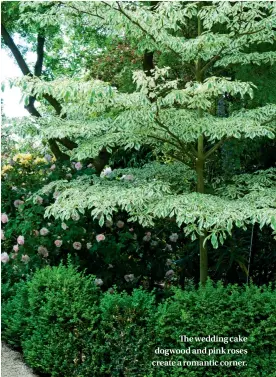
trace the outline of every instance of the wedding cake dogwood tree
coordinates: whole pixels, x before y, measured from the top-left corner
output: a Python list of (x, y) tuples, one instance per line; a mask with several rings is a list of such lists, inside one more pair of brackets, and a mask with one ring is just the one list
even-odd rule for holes
[[(275, 36), (276, 3), (272, 2), (180, 2), (157, 2), (155, 6), (133, 2), (55, 2), (47, 14), (37, 15), (36, 21), (44, 25), (64, 21), (70, 29), (70, 22), (85, 22), (103, 28), (104, 32), (128, 36), (136, 42), (138, 50), (167, 51), (179, 58), (183, 67), (188, 67), (193, 76), (185, 85), (181, 85), (181, 79), (170, 79), (170, 67), (156, 67), (150, 71), (135, 71), (132, 76), (138, 90), (130, 94), (121, 92), (109, 84), (95, 79), (87, 81), (84, 77), (46, 81), (40, 78), (25, 77), (16, 82), (24, 88), (26, 96), (32, 95), (39, 99), (48, 94), (57, 99), (63, 105), (60, 116), (46, 116), (33, 120), (46, 138), (69, 138), (76, 141), (78, 146), (72, 151), (71, 160), (79, 161), (95, 157), (104, 148), (111, 152), (118, 147), (139, 149), (144, 143), (166, 157), (166, 163), (152, 162), (139, 169), (104, 169), (100, 176), (84, 176), (75, 180), (54, 182), (44, 188), (43, 192), (60, 191), (60, 195), (46, 211), (46, 216), (53, 216), (64, 220), (88, 210), (103, 225), (105, 220), (111, 220), (115, 211), (122, 210), (128, 213), (129, 221), (137, 221), (147, 228), (153, 226), (156, 219), (174, 219), (179, 227), (183, 228), (186, 236), (199, 243), (200, 265), (200, 279), (203, 284), (208, 276), (207, 247), (217, 248), (232, 232), (235, 227), (246, 229), (251, 224), (258, 223), (261, 229), (264, 225), (270, 226), (274, 235), (276, 230), (276, 169), (235, 176), (227, 185), (223, 182), (214, 186), (205, 175), (206, 164), (229, 139), (275, 138), (276, 124), (276, 105), (271, 103), (259, 108), (234, 110), (228, 117), (219, 117), (212, 109), (217, 100), (229, 95), (241, 100), (253, 97), (258, 88), (251, 83), (234, 80), (225, 75), (228, 67), (243, 64), (273, 64), (276, 54), (273, 49), (262, 52), (257, 51), (260, 43), (274, 44)], [(196, 25), (196, 35), (189, 37), (183, 33), (191, 24)], [(35, 3), (23, 4), (26, 8), (39, 6)]]

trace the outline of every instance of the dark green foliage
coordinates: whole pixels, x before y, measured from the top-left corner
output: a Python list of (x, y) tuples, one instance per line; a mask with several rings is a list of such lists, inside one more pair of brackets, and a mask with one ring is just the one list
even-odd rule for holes
[[(22, 282), (15, 284), (11, 288), (8, 283), (1, 286), (1, 290), (3, 302), (2, 309), (2, 335), (3, 339), (9, 342), (12, 346), (20, 347), (21, 343), (23, 339), (22, 336), (26, 330), (27, 326), (28, 310), (28, 287), (26, 283)], [(8, 296), (11, 300), (6, 301)]]
[[(151, 352), (154, 347), (154, 325), (155, 311), (154, 296), (141, 289), (137, 289), (133, 291), (132, 296), (125, 293), (117, 293), (112, 289), (104, 295), (99, 306), (100, 318), (99, 332), (97, 334), (97, 351), (100, 363), (95, 371), (95, 376), (111, 376), (115, 377), (124, 376), (144, 376), (148, 368)], [(88, 369), (84, 376), (91, 376), (91, 370)], [(92, 360), (91, 366), (94, 365)]]
[[(259, 288), (253, 285), (242, 287), (231, 285), (224, 287), (222, 283), (213, 284), (210, 280), (205, 287), (196, 288), (189, 284), (185, 290), (175, 289), (171, 298), (165, 300), (157, 305), (153, 295), (141, 289), (134, 290), (131, 295), (116, 292), (115, 287), (102, 295), (91, 277), (86, 277), (71, 267), (60, 266), (52, 268), (48, 267), (36, 272), (32, 280), (19, 286), (15, 295), (3, 305), (3, 336), (9, 343), (22, 347), (25, 359), (29, 365), (52, 376), (105, 377), (163, 377), (167, 376), (212, 377), (272, 377), (276, 367), (276, 293), (272, 286)], [(214, 360), (227, 360), (246, 361), (247, 365), (243, 367), (190, 367), (178, 369), (178, 367), (152, 367), (152, 360), (209, 360), (207, 355), (177, 355), (172, 356), (156, 355), (155, 348), (172, 349), (189, 348), (204, 348), (247, 349), (248, 353), (244, 355), (216, 355), (209, 357)], [(185, 335), (189, 337), (215, 335), (225, 337), (243, 336), (248, 338), (247, 343), (181, 343), (179, 335)]]
[[(158, 320), (155, 327), (156, 335), (156, 346), (162, 348), (204, 348), (217, 348), (248, 349), (248, 355), (219, 355), (211, 356), (210, 359), (217, 360), (244, 360), (248, 363), (246, 367), (235, 367), (231, 368), (223, 367), (189, 367), (187, 376), (216, 376), (220, 377), (233, 376), (247, 377), (268, 376), (272, 377), (276, 367), (276, 326), (276, 292), (270, 287), (259, 288), (253, 285), (243, 288), (233, 285), (224, 286), (220, 283), (214, 286), (210, 280), (205, 287), (201, 287), (197, 290), (193, 288), (182, 291), (177, 289), (174, 296), (159, 306), (157, 316)], [(189, 337), (215, 335), (226, 337), (243, 336), (248, 338), (247, 343), (230, 343), (226, 344), (220, 343), (181, 343), (179, 336), (184, 335)], [(161, 368), (157, 368), (153, 376), (182, 376), (181, 370), (167, 368), (162, 368), (166, 373), (159, 372)], [(174, 359), (179, 360), (209, 360), (207, 355), (183, 355)], [(163, 356), (158, 357), (162, 360), (167, 359)], [(171, 373), (173, 369), (176, 373)]]
[[(37, 271), (32, 280), (20, 289), (16, 294), (3, 308), (3, 331), (4, 337), (11, 344), (21, 344), (26, 362), (33, 367), (54, 376), (69, 376), (78, 375), (76, 371), (84, 345), (85, 338), (90, 336), (95, 331), (98, 318), (99, 289), (95, 285), (92, 276), (84, 278), (71, 266), (67, 267), (59, 266), (60, 267), (47, 268)], [(91, 351), (93, 351), (93, 347), (90, 343)]]
[[(275, 103), (276, 97), (276, 90), (275, 85), (270, 85), (275, 81), (276, 69), (275, 64), (271, 65), (266, 64), (266, 65), (255, 66), (253, 65), (245, 65), (235, 68), (235, 75), (236, 79), (254, 82), (253, 83), (257, 86), (257, 90), (255, 91), (254, 98), (247, 103), (246, 102), (246, 107), (255, 108), (253, 107), (262, 106), (268, 103)], [(261, 53), (262, 49), (259, 45), (259, 50)], [(275, 51), (275, 45), (272, 49)]]

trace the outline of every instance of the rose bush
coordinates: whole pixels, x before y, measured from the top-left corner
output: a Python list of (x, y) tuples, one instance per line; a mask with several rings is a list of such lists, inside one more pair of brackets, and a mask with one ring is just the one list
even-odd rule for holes
[[(130, 290), (139, 285), (152, 289), (154, 285), (163, 281), (170, 283), (175, 279), (168, 279), (166, 274), (168, 270), (172, 268), (167, 265), (167, 258), (177, 259), (183, 247), (183, 240), (177, 243), (176, 227), (172, 224), (167, 225), (157, 224), (156, 229), (145, 229), (134, 223), (129, 224), (126, 220), (126, 214), (120, 213), (111, 221), (106, 221), (103, 226), (99, 226), (99, 219), (93, 219), (88, 211), (82, 215), (76, 214), (70, 219), (62, 222), (58, 220), (44, 218), (45, 208), (56, 200), (60, 196), (58, 191), (37, 195), (36, 192), (47, 183), (62, 179), (72, 180), (84, 174), (94, 173), (93, 165), (80, 162), (58, 164), (51, 155), (39, 156), (34, 153), (17, 153), (3, 161), (2, 178), (3, 182), (2, 191), (3, 207), (1, 217), (3, 229), (1, 234), (3, 251), (1, 258), (3, 266), (3, 284), (9, 284), (28, 279), (37, 268), (41, 268), (47, 265), (57, 265), (70, 255), (73, 263), (89, 273), (97, 276), (102, 282), (103, 289), (107, 289), (116, 283), (119, 289), (125, 288)], [(108, 167), (103, 170), (102, 175), (108, 176), (112, 175), (112, 169)], [(134, 276), (130, 280), (124, 276)]]

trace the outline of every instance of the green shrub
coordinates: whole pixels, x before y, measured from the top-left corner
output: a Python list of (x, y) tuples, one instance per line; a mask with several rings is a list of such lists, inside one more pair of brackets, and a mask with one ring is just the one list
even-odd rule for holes
[(1, 290), (2, 292), (4, 289), (4, 296), (6, 290), (10, 288), (12, 292), (10, 295), (10, 299), (6, 301), (3, 301), (2, 308), (2, 335), (3, 339), (13, 346), (20, 347), (21, 343), (21, 338), (24, 339), (22, 336), (26, 330), (27, 326), (27, 320), (29, 315), (28, 306), (28, 288), (26, 282), (20, 282), (10, 287), (9, 284), (2, 285)]
[[(135, 289), (130, 296), (126, 292), (120, 293), (110, 293), (106, 292), (101, 301), (100, 306), (101, 320), (97, 340), (97, 351), (102, 362), (101, 368), (97, 370), (95, 376), (100, 376), (105, 375), (117, 377), (122, 376), (143, 376), (148, 369), (149, 356), (154, 345), (154, 337), (155, 299), (153, 294), (148, 293), (141, 289)], [(89, 371), (85, 376), (90, 376)]]
[[(166, 356), (152, 354), (149, 360), (206, 360), (211, 359), (220, 361), (227, 360), (246, 361), (247, 365), (243, 367), (225, 367), (220, 366), (214, 367), (188, 367), (184, 368), (170, 367), (157, 367), (152, 376), (189, 376), (224, 377), (228, 376), (251, 377), (272, 377), (276, 369), (276, 292), (271, 287), (264, 287), (260, 288), (253, 285), (242, 288), (235, 285), (229, 285), (225, 287), (220, 283), (214, 285), (210, 280), (206, 286), (186, 291), (175, 289), (175, 295), (159, 305), (155, 327), (156, 339), (156, 348), (176, 349), (192, 347), (190, 349), (203, 348), (219, 348), (223, 346), (226, 349), (247, 349), (248, 353), (244, 355), (216, 355), (212, 356), (189, 354), (191, 355)], [(179, 335), (185, 335), (189, 337), (214, 335), (226, 337), (241, 336), (248, 338), (246, 343), (211, 343), (207, 342), (197, 343), (181, 343)]]
[[(231, 285), (224, 287), (221, 283), (213, 284), (210, 280), (205, 287), (196, 288), (190, 285), (186, 290), (174, 289), (174, 295), (157, 305), (154, 295), (140, 289), (134, 290), (131, 295), (119, 293), (114, 289), (102, 294), (95, 285), (94, 278), (85, 276), (69, 265), (43, 269), (35, 273), (31, 281), (18, 285), (18, 291), (3, 305), (3, 337), (13, 344), (22, 346), (25, 359), (29, 365), (52, 376), (69, 377), (197, 377), (276, 377), (276, 294), (272, 287), (257, 287), (253, 285), (242, 287)], [(154, 367), (152, 361), (170, 360), (203, 361), (211, 359), (217, 361), (246, 361), (246, 366), (225, 367), (227, 366), (205, 367), (182, 366)], [(209, 349), (215, 348), (234, 349), (247, 349), (247, 354), (206, 355), (198, 354), (172, 355), (156, 354), (155, 350), (159, 347), (163, 349), (201, 349), (205, 347)], [(180, 341), (180, 334), (189, 337), (214, 335), (222, 337), (247, 337), (247, 341), (243, 343), (194, 342), (186, 343)]]
[[(23, 334), (20, 333), (17, 316), (11, 317), (9, 327), (3, 330), (6, 337), (17, 333), (21, 338), (21, 344), (26, 362), (32, 367), (55, 376), (78, 376), (79, 365), (83, 357), (84, 340), (94, 332), (98, 319), (98, 307), (100, 291), (95, 285), (93, 276), (85, 277), (71, 266), (61, 266), (52, 268), (47, 267), (35, 273), (33, 279), (24, 286), (27, 287), (26, 309), (24, 313), (24, 319), (27, 323), (23, 330)], [(20, 311), (20, 290), (14, 298), (8, 302), (6, 306), (10, 313)], [(93, 344), (89, 343), (91, 347), (93, 352)], [(21, 293), (26, 292), (25, 288)], [(8, 312), (3, 316), (7, 317)]]

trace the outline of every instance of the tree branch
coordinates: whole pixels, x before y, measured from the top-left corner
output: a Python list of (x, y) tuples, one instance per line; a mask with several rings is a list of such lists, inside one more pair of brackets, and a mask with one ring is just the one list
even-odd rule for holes
[[(167, 143), (178, 148), (178, 146), (172, 142), (170, 140), (166, 139), (153, 135), (148, 135), (148, 137)], [(189, 163), (182, 158), (181, 158), (176, 155), (172, 153), (166, 153), (169, 155), (173, 158), (183, 163), (192, 168), (193, 168), (193, 165)]]
[[(19, 50), (3, 24), (1, 22), (1, 32), (5, 43), (10, 49), (17, 62), (19, 67), (24, 75), (32, 77), (34, 76), (31, 72)], [(77, 148), (78, 144), (66, 137), (65, 138), (55, 139), (49, 139), (48, 142), (51, 150), (58, 160), (69, 160), (70, 156), (60, 150), (57, 142), (65, 147), (70, 150)], [(44, 38), (40, 33), (37, 38), (37, 60), (34, 68), (34, 72), (35, 76), (40, 76), (42, 72), (44, 51), (45, 36)], [(98, 173), (102, 170), (107, 163), (110, 155), (104, 147), (98, 157), (93, 160), (93, 163)], [(62, 111), (62, 106), (55, 98), (48, 94), (42, 95), (55, 110), (58, 116)], [(34, 105), (35, 101), (35, 96), (30, 96), (28, 105), (25, 106), (26, 110), (32, 115), (39, 118), (41, 115), (36, 109)], [(66, 118), (66, 114), (64, 114), (60, 117)]]
[(29, 69), (22, 55), (11, 37), (3, 24), (1, 22), (1, 32), (4, 42), (10, 49), (13, 55), (17, 62), (17, 63), (23, 74), (24, 75), (28, 75), (32, 76), (32, 74)]
[(41, 76), (43, 63), (44, 53), (44, 51), (45, 37), (39, 34), (38, 33), (37, 40), (37, 47), (36, 52), (37, 50), (37, 59), (34, 68), (34, 75), (38, 77)]
[[(1, 22), (1, 32), (5, 43), (10, 49), (17, 62), (19, 67), (24, 75), (27, 75), (31, 77), (34, 77), (26, 63), (22, 55), (11, 37), (3, 24)], [(45, 38), (38, 34), (37, 56), (37, 60), (35, 66), (35, 76), (40, 76), (42, 71), (43, 57), (43, 49), (45, 41)], [(57, 114), (60, 115), (61, 113), (62, 107), (58, 101), (49, 94), (42, 95), (55, 109)]]
[[(223, 51), (225, 47), (224, 45), (217, 54), (213, 57), (202, 67), (201, 72), (202, 73), (203, 73), (214, 63), (221, 58), (220, 57), (220, 56)], [(265, 27), (262, 28), (251, 32), (247, 32), (239, 34), (240, 33), (235, 34), (234, 39), (237, 39), (242, 36), (247, 35), (251, 35), (259, 32), (265, 29)], [(225, 56), (230, 55), (233, 53), (233, 50), (237, 49), (245, 45), (244, 44), (244, 43), (242, 44), (232, 48), (230, 52), (225, 54)]]
[[(37, 60), (34, 68), (35, 76), (40, 76), (42, 72), (43, 58), (43, 52), (45, 40), (45, 38), (39, 34), (38, 33), (37, 40)], [(34, 105), (36, 98), (35, 96), (30, 96), (29, 99), (29, 103), (23, 107), (32, 115), (37, 117), (41, 117), (39, 113), (36, 109)]]
[(193, 164), (186, 161), (182, 158), (172, 153), (167, 153), (169, 156), (177, 160), (191, 168), (194, 169), (194, 165)]
[[(11, 51), (13, 55), (16, 60), (19, 67), (23, 74), (24, 75), (33, 77), (34, 76), (31, 72), (23, 57), (21, 53), (15, 44), (12, 38), (8, 32), (3, 24), (1, 22), (1, 31), (4, 42)], [(45, 38), (38, 34), (37, 56), (37, 60), (35, 66), (35, 71), (39, 76), (42, 72), (43, 56), (43, 49), (45, 41)], [(48, 141), (51, 150), (57, 159), (67, 160), (71, 158), (66, 154), (61, 151), (60, 150), (55, 139), (49, 139)], [(35, 98), (34, 96), (29, 96), (29, 103), (24, 107), (31, 115), (39, 118), (41, 115), (34, 106)], [(59, 108), (61, 112), (61, 107), (53, 97), (49, 96), (48, 100), (52, 102), (55, 106), (56, 112)], [(69, 143), (74, 143), (74, 147), (78, 145), (68, 139)]]
[(203, 66), (201, 70), (201, 74), (202, 74), (215, 62), (220, 58), (219, 54), (216, 55), (212, 58)]
[[(270, 123), (274, 121), (276, 121), (276, 117), (274, 117), (270, 118), (270, 119), (266, 121), (261, 123), (262, 126)], [(273, 130), (272, 128), (271, 130), (275, 132), (274, 128)]]
[(71, 4), (67, 4), (66, 2), (59, 2), (62, 4), (77, 11), (80, 14), (81, 13), (96, 17), (97, 17), (104, 20), (104, 17), (101, 16), (96, 13), (97, 14), (92, 13), (87, 11), (81, 10), (77, 8)]
[(154, 68), (153, 59), (154, 52), (153, 51), (149, 51), (146, 49), (143, 56), (143, 70), (147, 76), (150, 76), (151, 74), (151, 70), (155, 69)]
[[(135, 25), (138, 27), (146, 34), (156, 43), (158, 43), (158, 42), (154, 36), (141, 25), (136, 21), (131, 18), (129, 14), (125, 12), (123, 8), (121, 7), (120, 2), (117, 1), (118, 9), (114, 8), (116, 10), (123, 14), (125, 17)], [(169, 50), (175, 54), (180, 57), (182, 57), (182, 55), (170, 47), (171, 46), (166, 45)], [(110, 5), (103, 1), (101, 2), (110, 7)]]
[(246, 35), (250, 35), (255, 34), (265, 29), (265, 27), (261, 27), (263, 28), (254, 31), (241, 33), (242, 34), (237, 34), (238, 37)]
[(204, 154), (204, 160), (205, 160), (219, 148), (225, 141), (230, 139), (230, 137), (226, 138), (223, 138), (208, 151)]
[(58, 160), (65, 161), (70, 160), (70, 157), (65, 153), (60, 150), (57, 143), (55, 139), (48, 139), (48, 141), (50, 148), (52, 152)]
[(69, 150), (71, 150), (77, 147), (79, 145), (70, 139), (66, 137), (64, 138), (55, 139), (58, 141), (58, 142), (64, 146)]
[[(168, 127), (161, 122), (161, 121), (157, 119), (157, 116), (155, 119), (156, 123), (170, 135), (177, 141), (179, 146), (182, 152), (183, 151), (185, 153), (190, 153), (185, 150), (186, 149), (185, 145), (175, 134), (170, 131), (169, 127)], [(197, 154), (193, 152), (197, 152), (191, 148), (191, 149), (193, 153), (191, 155), (196, 158)]]

